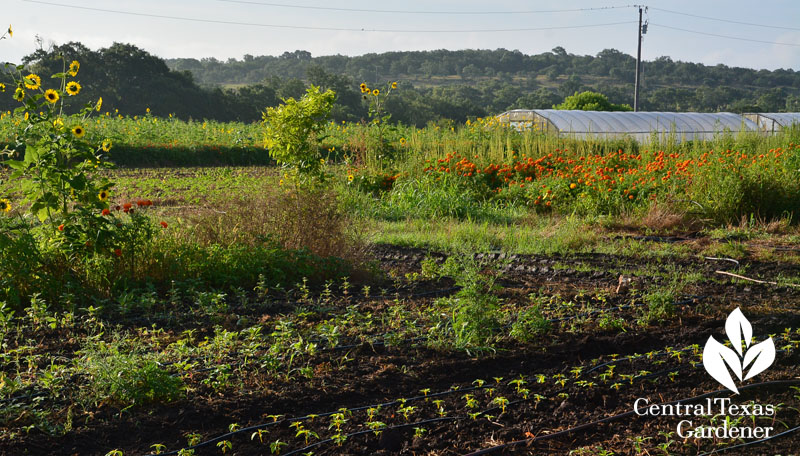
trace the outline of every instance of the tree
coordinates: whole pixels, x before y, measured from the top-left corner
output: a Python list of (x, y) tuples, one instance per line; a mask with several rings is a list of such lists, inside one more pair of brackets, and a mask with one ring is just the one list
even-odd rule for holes
[(567, 110), (602, 111), (632, 111), (632, 108), (626, 104), (614, 104), (610, 103), (607, 97), (601, 93), (585, 91), (580, 93), (576, 92), (572, 95), (565, 98), (564, 102), (558, 105), (553, 106), (554, 109)]

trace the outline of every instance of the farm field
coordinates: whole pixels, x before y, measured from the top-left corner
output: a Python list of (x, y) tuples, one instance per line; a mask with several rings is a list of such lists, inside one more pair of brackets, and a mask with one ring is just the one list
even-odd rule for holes
[[(575, 141), (533, 131), (516, 132), (484, 118), (463, 125), (433, 124), (421, 129), (390, 125), (379, 108), (393, 86), (361, 92), (372, 96), (373, 122), (333, 124), (277, 110), (261, 125), (212, 124), (96, 114), (90, 105), (82, 117), (23, 117), (21, 112), (0, 119), (2, 135), (10, 146), (0, 179), (0, 454), (792, 454), (799, 450), (800, 230), (796, 227), (800, 208), (800, 131), (789, 129), (776, 136), (721, 136), (710, 142), (641, 145), (629, 140)], [(703, 368), (708, 339), (734, 341), (727, 350), (756, 377), (735, 382), (713, 377)], [(637, 404), (744, 404), (752, 413), (733, 415), (710, 407), (685, 417), (646, 413)], [(770, 436), (696, 438), (695, 429), (770, 428)], [(319, 109), (326, 94), (309, 92), (302, 108)], [(280, 136), (301, 125), (317, 133), (299, 139)], [(760, 343), (771, 338), (776, 356), (767, 364)]]

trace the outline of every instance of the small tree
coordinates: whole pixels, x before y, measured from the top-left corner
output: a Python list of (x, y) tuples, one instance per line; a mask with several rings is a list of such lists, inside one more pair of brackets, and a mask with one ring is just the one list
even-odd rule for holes
[(320, 152), (320, 133), (324, 127), (334, 103), (335, 93), (330, 90), (323, 92), (313, 84), (299, 100), (292, 98), (284, 99), (282, 105), (268, 108), (263, 117), (266, 128), (265, 135), (265, 143), (271, 156), (284, 168), (291, 168), (294, 176), (306, 181), (325, 180), (324, 160)]
[(558, 105), (553, 106), (554, 109), (565, 110), (604, 111), (632, 111), (632, 108), (626, 104), (611, 104), (606, 96), (597, 92), (585, 91), (580, 93), (576, 92), (572, 95), (565, 98), (564, 102)]

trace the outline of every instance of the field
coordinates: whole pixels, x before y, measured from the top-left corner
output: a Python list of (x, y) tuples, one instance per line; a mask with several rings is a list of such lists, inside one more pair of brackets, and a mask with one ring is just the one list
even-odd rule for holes
[[(685, 454), (797, 454), (800, 417), (798, 288), (800, 284), (800, 178), (800, 131), (791, 129), (771, 137), (723, 135), (711, 142), (638, 144), (632, 141), (575, 141), (532, 131), (518, 132), (481, 118), (461, 126), (444, 123), (417, 129), (383, 123), (321, 124), (306, 161), (279, 167), (264, 149), (266, 125), (223, 124), (99, 113), (90, 123), (68, 118), (66, 128), (49, 118), (40, 126), (94, 145), (80, 181), (57, 160), (26, 168), (18, 151), (7, 156), (1, 180), (0, 326), (3, 336), (0, 384), (0, 454), (354, 454), (460, 455), (473, 454), (650, 455)], [(707, 340), (731, 340), (733, 320), (750, 353), (771, 337), (776, 351), (774, 363), (753, 378), (737, 382), (737, 395), (702, 368)], [(686, 418), (640, 412), (643, 404), (715, 404)], [(0, 120), (0, 140), (11, 146), (29, 120), (7, 113)], [(704, 429), (766, 429), (771, 435), (694, 437)], [(36, 185), (49, 185), (69, 203), (52, 206)], [(55, 136), (36, 137), (79, 154), (82, 146), (59, 143)], [(763, 354), (743, 364), (755, 370)], [(745, 405), (748, 413), (737, 413), (730, 404)], [(734, 320), (738, 307), (747, 320)]]

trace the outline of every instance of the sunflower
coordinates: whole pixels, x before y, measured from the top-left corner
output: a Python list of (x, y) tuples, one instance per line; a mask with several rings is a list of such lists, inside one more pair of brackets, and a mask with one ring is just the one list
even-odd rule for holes
[(59, 99), (60, 98), (58, 94), (55, 90), (51, 89), (48, 89), (45, 93), (45, 98), (48, 102), (52, 104), (56, 103)]
[(391, 84), (391, 88), (394, 89), (398, 88), (397, 87), (397, 82), (392, 82)]
[(354, 175), (350, 174), (349, 176), (348, 174), (348, 181), (351, 182), (354, 180)]
[(101, 109), (103, 101), (102, 97), (100, 97), (97, 102), (95, 108), (98, 113)]
[(405, 145), (406, 143), (406, 139), (403, 137), (401, 137), (400, 140), (399, 139), (401, 145)]
[(71, 81), (66, 84), (66, 89), (67, 93), (71, 96), (77, 95), (80, 91), (81, 89), (81, 85), (75, 81)]
[(39, 89), (41, 85), (41, 79), (37, 74), (31, 73), (23, 78), (23, 81), (27, 89), (34, 90)]
[(75, 77), (77, 74), (80, 67), (80, 65), (78, 61), (74, 60), (70, 63), (68, 74), (69, 72), (70, 76)]
[(13, 98), (18, 101), (20, 102), (24, 100), (25, 95), (25, 91), (21, 88), (17, 88), (15, 91)]
[(105, 152), (109, 152), (112, 146), (112, 144), (111, 140), (107, 139), (103, 141), (101, 145), (101, 149)]
[(363, 94), (369, 90), (365, 82), (360, 84), (360, 89)]
[(106, 190), (101, 190), (98, 194), (98, 199), (101, 201), (106, 201), (109, 195), (108, 191)]
[(9, 35), (9, 37), (13, 38), (13, 32), (12, 27), (13, 26), (9, 25), (7, 32)]
[(372, 93), (374, 96), (378, 96), (380, 92), (378, 89), (374, 89), (372, 92)]
[(5, 84), (1, 83), (0, 84), (0, 92), (5, 92), (6, 87)]
[(78, 125), (79, 126), (75, 126), (72, 130), (72, 133), (78, 138), (82, 138), (85, 134), (85, 130), (82, 126)]
[(10, 212), (12, 207), (10, 201), (7, 199), (0, 199), (0, 212), (4, 212), (6, 213)]

